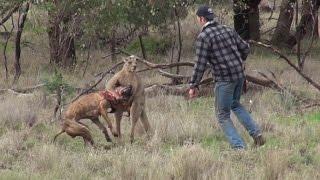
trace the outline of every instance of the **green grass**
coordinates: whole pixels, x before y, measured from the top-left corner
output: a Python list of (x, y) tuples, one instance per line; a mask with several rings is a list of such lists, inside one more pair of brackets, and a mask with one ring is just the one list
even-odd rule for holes
[[(250, 138), (245, 138), (249, 146), (245, 152), (238, 152), (231, 150), (223, 134), (220, 129), (206, 129), (208, 119), (203, 118), (199, 120), (194, 119), (202, 115), (197, 112), (206, 112), (211, 103), (212, 98), (201, 98), (190, 102), (182, 101), (178, 98), (171, 98), (170, 101), (173, 108), (166, 117), (173, 117), (165, 123), (175, 123), (180, 114), (171, 114), (177, 110), (182, 111), (182, 114), (192, 114), (191, 121), (185, 120), (187, 124), (197, 120), (203, 130), (200, 134), (192, 134), (192, 127), (184, 126), (186, 134), (181, 134), (182, 140), (176, 140), (169, 135), (164, 135), (165, 139), (159, 139), (155, 137), (148, 141), (142, 137), (138, 137), (134, 144), (129, 143), (126, 131), (128, 131), (128, 122), (124, 122), (124, 144), (115, 143), (109, 150), (105, 149), (108, 144), (105, 140), (102, 133), (93, 125), (89, 124), (98, 148), (96, 149), (84, 148), (82, 138), (73, 139), (65, 134), (60, 136), (55, 144), (50, 143), (54, 135), (59, 131), (59, 125), (41, 121), (32, 128), (23, 127), (16, 130), (10, 129), (1, 136), (0, 145), (0, 151), (3, 155), (0, 159), (1, 168), (0, 179), (22, 179), (27, 176), (34, 180), (42, 178), (49, 179), (89, 179), (93, 178), (122, 179), (132, 178), (145, 179), (153, 178), (160, 179), (171, 177), (180, 179), (212, 177), (242, 178), (251, 179), (258, 177), (270, 178), (276, 176), (285, 176), (290, 175), (294, 179), (300, 179), (303, 173), (309, 177), (318, 175), (316, 169), (320, 167), (319, 155), (317, 154), (319, 147), (318, 133), (320, 122), (314, 120), (320, 115), (316, 112), (273, 120), (273, 122), (277, 127), (276, 131), (265, 133), (268, 142), (264, 147), (252, 150)], [(149, 109), (150, 120), (156, 130), (161, 126), (155, 126), (156, 121), (151, 114), (157, 112), (158, 107)], [(188, 137), (193, 137), (193, 141), (189, 141)], [(240, 128), (241, 134), (246, 133)], [(211, 117), (214, 112), (208, 112)], [(272, 121), (271, 115), (268, 120)], [(178, 131), (179, 126), (174, 129)], [(248, 172), (252, 167), (256, 167)]]
[(320, 112), (314, 112), (316, 113), (312, 113), (305, 115), (306, 120), (311, 121), (317, 122), (320, 123)]

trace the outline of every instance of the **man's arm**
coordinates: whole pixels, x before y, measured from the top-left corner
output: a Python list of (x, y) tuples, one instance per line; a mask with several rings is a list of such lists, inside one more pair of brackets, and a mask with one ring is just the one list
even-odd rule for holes
[(206, 68), (207, 62), (208, 62), (210, 46), (209, 45), (202, 37), (198, 37), (197, 41), (196, 42), (196, 50), (197, 60), (195, 64), (193, 74), (190, 83), (190, 88), (194, 88), (197, 87), (201, 80), (203, 75)]
[(243, 61), (245, 61), (250, 51), (250, 47), (248, 43), (240, 37), (240, 35), (235, 31), (234, 30), (234, 34), (238, 49), (241, 54), (241, 57)]

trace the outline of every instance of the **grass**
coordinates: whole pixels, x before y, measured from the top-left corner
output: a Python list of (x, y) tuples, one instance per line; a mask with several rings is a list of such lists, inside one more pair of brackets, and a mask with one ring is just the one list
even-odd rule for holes
[[(280, 94), (273, 90), (261, 88), (257, 90), (251, 89), (242, 98), (242, 103), (252, 111), (252, 115), (262, 129), (267, 139), (266, 145), (257, 149), (252, 147), (253, 141), (244, 129), (233, 116), (235, 124), (248, 146), (246, 151), (235, 151), (231, 150), (215, 118), (213, 106), (214, 102), (213, 97), (202, 97), (188, 102), (182, 97), (162, 95), (147, 98), (147, 114), (154, 132), (153, 136), (149, 140), (138, 130), (135, 143), (129, 144), (130, 123), (125, 116), (122, 122), (123, 140), (112, 144), (106, 142), (103, 135), (96, 126), (86, 121), (97, 145), (97, 149), (84, 148), (82, 138), (73, 139), (64, 134), (59, 137), (56, 143), (52, 143), (52, 138), (60, 129), (60, 122), (51, 122), (55, 100), (49, 97), (45, 99), (41, 91), (37, 91), (31, 95), (19, 96), (8, 93), (0, 94), (0, 179), (259, 179), (263, 180), (276, 179), (320, 179), (320, 173), (320, 109), (314, 108), (303, 113), (299, 110), (299, 104), (290, 96)], [(293, 90), (297, 90), (307, 97), (317, 98), (320, 94), (298, 76), (287, 64), (266, 50), (256, 49), (249, 57), (247, 64), (247, 72), (254, 74), (259, 70), (267, 73), (267, 69), (275, 72), (280, 82)], [(41, 83), (45, 77), (52, 77), (53, 71), (48, 64), (48, 49), (44, 46), (36, 45), (37, 52), (33, 53), (28, 48), (24, 48), (21, 61), (23, 73), (17, 87), (23, 87)], [(83, 87), (94, 78), (94, 74), (102, 71), (110, 65), (109, 60), (101, 59), (105, 52), (93, 50), (86, 76), (82, 77), (83, 66), (79, 65), (72, 71), (62, 71), (64, 80), (76, 87)], [(191, 44), (195, 31), (193, 18), (189, 17), (187, 21), (183, 22), (183, 30), (188, 34), (184, 39), (183, 60), (190, 61), (194, 55), (186, 44)], [(305, 72), (320, 83), (319, 61), (313, 50), (311, 58), (306, 63)], [(169, 82), (154, 72), (140, 74), (146, 84)], [(3, 71), (0, 71), (0, 88), (9, 87), (10, 83), (5, 81)], [(9, 68), (13, 65), (13, 53), (9, 51)], [(162, 56), (163, 62), (167, 61), (168, 57)], [(185, 74), (191, 74), (190, 70), (185, 70)], [(10, 82), (13, 76), (10, 70)], [(103, 82), (99, 87), (104, 87)], [(0, 64), (0, 70), (4, 66)], [(33, 126), (29, 127), (30, 122)]]
[[(259, 99), (265, 106), (254, 110), (253, 115), (260, 125), (266, 123), (272, 123), (275, 128), (264, 132), (267, 138), (267, 145), (258, 149), (251, 148), (252, 140), (237, 122), (236, 125), (250, 147), (245, 151), (238, 152), (231, 150), (213, 116), (212, 98), (202, 98), (189, 102), (180, 97), (164, 96), (149, 98), (147, 102), (148, 106), (147, 110), (150, 121), (155, 133), (149, 141), (142, 135), (138, 135), (137, 141), (133, 144), (129, 143), (129, 131), (130, 125), (125, 117), (122, 124), (124, 129), (124, 143), (107, 144), (102, 133), (92, 124), (88, 123), (98, 148), (96, 149), (85, 148), (80, 138), (73, 139), (66, 135), (61, 135), (55, 144), (51, 143), (52, 138), (59, 130), (59, 122), (51, 124), (49, 119), (52, 107), (44, 108), (40, 106), (42, 99), (38, 97), (31, 97), (23, 99), (16, 97), (4, 97), (0, 104), (1, 112), (0, 120), (3, 131), (0, 140), (0, 179), (22, 179), (26, 177), (33, 179), (158, 179), (275, 179), (299, 179), (303, 178), (314, 179), (320, 175), (317, 169), (320, 168), (320, 157), (318, 153), (320, 149), (319, 132), (320, 125), (319, 120), (319, 110), (300, 115), (286, 116), (294, 112), (280, 111), (274, 114), (264, 114), (265, 110), (272, 110), (274, 105), (268, 102), (282, 101), (279, 97), (265, 95), (270, 99), (263, 99), (259, 94), (250, 98), (255, 101)], [(24, 124), (30, 112), (37, 113), (38, 119), (34, 126), (30, 128)], [(17, 108), (20, 112), (7, 110)], [(113, 146), (109, 150), (104, 147)], [(245, 94), (244, 99), (249, 98)], [(19, 127), (14, 126), (19, 123)]]

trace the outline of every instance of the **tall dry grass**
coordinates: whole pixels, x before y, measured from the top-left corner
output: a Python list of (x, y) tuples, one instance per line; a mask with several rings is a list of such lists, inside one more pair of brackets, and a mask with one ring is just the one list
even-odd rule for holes
[[(31, 179), (303, 179), (318, 179), (320, 175), (318, 170), (320, 166), (320, 147), (319, 142), (320, 132), (319, 113), (313, 112), (303, 115), (296, 114), (296, 108), (286, 108), (289, 99), (285, 99), (272, 90), (267, 89), (257, 92), (250, 92), (243, 97), (243, 102), (246, 106), (250, 106), (249, 100), (253, 101), (252, 115), (262, 127), (268, 143), (263, 147), (256, 149), (252, 148), (252, 140), (233, 116), (236, 125), (248, 145), (248, 150), (239, 152), (231, 150), (214, 117), (213, 104), (213, 98), (209, 97), (200, 98), (193, 101), (187, 101), (180, 97), (161, 95), (147, 99), (147, 111), (154, 133), (149, 141), (144, 135), (139, 136), (134, 144), (129, 143), (129, 136), (130, 122), (124, 117), (122, 124), (124, 135), (124, 142), (118, 142), (113, 145), (107, 143), (98, 129), (87, 121), (98, 147), (97, 149), (84, 148), (81, 138), (73, 139), (66, 135), (62, 135), (55, 144), (51, 143), (53, 137), (60, 129), (59, 122), (51, 123), (49, 118), (52, 114), (52, 106), (45, 108), (41, 106), (42, 100), (38, 94), (33, 97), (21, 97), (5, 95), (0, 105), (1, 113), (0, 119), (1, 125), (0, 152), (0, 179), (23, 179), (27, 177)], [(31, 114), (36, 115), (37, 120), (31, 129), (26, 123)], [(111, 145), (110, 150), (104, 148)]]

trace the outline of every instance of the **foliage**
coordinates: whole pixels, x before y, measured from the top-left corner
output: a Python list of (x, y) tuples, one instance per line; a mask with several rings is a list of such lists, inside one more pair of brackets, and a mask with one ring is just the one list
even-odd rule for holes
[[(166, 53), (171, 44), (170, 40), (165, 38), (158, 38), (150, 36), (148, 36), (143, 38), (143, 43), (147, 54), (155, 55), (160, 54), (162, 55)], [(136, 39), (128, 45), (127, 49), (129, 52), (136, 53), (141, 51), (140, 43), (138, 38)]]
[(187, 14), (187, 9), (193, 1), (187, 0), (175, 0), (161, 1), (139, 0), (119, 0), (115, 1), (107, 0), (109, 1), (99, 0), (87, 0), (83, 7), (79, 12), (83, 18), (82, 24), (83, 34), (89, 36), (93, 37), (98, 35), (98, 38), (103, 37), (110, 38), (113, 32), (117, 33), (120, 29), (124, 29), (133, 30), (137, 32), (150, 28), (156, 29), (161, 28), (170, 24), (175, 20), (174, 15), (174, 11), (177, 10), (179, 16), (184, 18)]
[(59, 89), (63, 89), (64, 91), (64, 95), (72, 95), (74, 91), (74, 88), (66, 82), (65, 82), (61, 73), (62, 72), (55, 71), (55, 73), (50, 77), (44, 80), (46, 89), (49, 93), (56, 93)]

